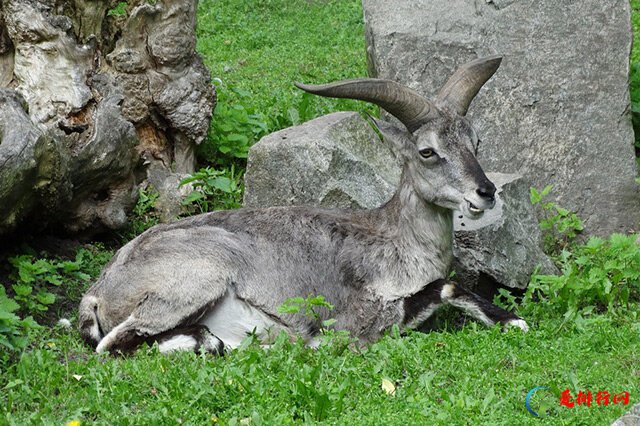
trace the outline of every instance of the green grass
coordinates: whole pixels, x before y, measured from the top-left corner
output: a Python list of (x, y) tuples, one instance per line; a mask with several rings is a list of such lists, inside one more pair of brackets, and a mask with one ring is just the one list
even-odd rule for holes
[(215, 110), (210, 135), (198, 152), (201, 162), (225, 168), (232, 164), (244, 168), (247, 148), (267, 134), (334, 111), (349, 110), (375, 112), (376, 108), (366, 103), (350, 100), (323, 98), (306, 94), (294, 87), (294, 81), (310, 83), (324, 83), (336, 80), (367, 76), (367, 70), (361, 5), (360, 0), (320, 1), (299, 0), (205, 0), (199, 3), (198, 38), (197, 47), (210, 71), (218, 90), (218, 105)]
[[(361, 4), (360, 0), (316, 1), (300, 0), (204, 0), (199, 3), (198, 16), (198, 49), (213, 77), (222, 80), (225, 84), (244, 90), (250, 95), (244, 104), (250, 109), (265, 114), (270, 121), (301, 101), (303, 93), (292, 85), (294, 81), (318, 83), (341, 79), (366, 76), (367, 70)], [(350, 108), (357, 104), (353, 101), (317, 99), (328, 111), (334, 105)], [(219, 102), (228, 102), (222, 97)]]
[(632, 19), (631, 19), (633, 35), (633, 46), (631, 54), (631, 63), (640, 62), (640, 0), (630, 0), (631, 7), (632, 13)]
[[(557, 333), (558, 321), (540, 323), (525, 335), (517, 329), (502, 334), (498, 328), (486, 329), (473, 323), (458, 331), (425, 334), (413, 333), (403, 338), (390, 336), (358, 351), (347, 349), (339, 341), (314, 351), (281, 338), (272, 349), (264, 350), (251, 345), (220, 358), (183, 352), (163, 357), (153, 348), (139, 350), (134, 356), (110, 358), (93, 354), (81, 345), (77, 333), (57, 329), (41, 334), (36, 348), (28, 351), (0, 377), (0, 424), (59, 424), (74, 419), (93, 424), (210, 424), (214, 415), (219, 424), (241, 424), (242, 419), (251, 418), (251, 424), (286, 424), (321, 421), (327, 424), (494, 424), (498, 425), (555, 424), (608, 424), (630, 407), (621, 405), (563, 408), (556, 407), (555, 415), (542, 419), (534, 418), (525, 408), (525, 394), (535, 386), (548, 386), (562, 390), (569, 388), (574, 397), (578, 390), (629, 392), (634, 402), (640, 394), (640, 351), (637, 324), (595, 326), (584, 332)], [(389, 380), (397, 387), (394, 396), (381, 388), (383, 378)]]

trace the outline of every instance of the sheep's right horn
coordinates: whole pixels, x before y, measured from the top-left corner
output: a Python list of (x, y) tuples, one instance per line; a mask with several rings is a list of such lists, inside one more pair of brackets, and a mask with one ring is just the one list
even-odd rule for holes
[(501, 63), (502, 57), (498, 55), (495, 55), (477, 59), (461, 66), (447, 81), (440, 91), (436, 101), (437, 105), (446, 109), (450, 109), (463, 116), (466, 114), (470, 104), (483, 85), (490, 79), (497, 70)]
[(367, 101), (380, 106), (403, 123), (409, 131), (413, 132), (419, 128), (426, 122), (437, 115), (437, 109), (434, 104), (411, 89), (393, 81), (381, 79), (364, 78), (360, 79), (345, 80), (322, 85), (308, 85), (296, 82), (295, 86), (307, 92), (326, 97), (345, 98)]

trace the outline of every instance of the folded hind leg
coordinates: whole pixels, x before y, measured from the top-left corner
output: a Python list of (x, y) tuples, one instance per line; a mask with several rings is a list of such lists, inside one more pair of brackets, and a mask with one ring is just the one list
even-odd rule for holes
[(96, 352), (100, 353), (105, 352), (115, 352), (119, 351), (125, 353), (130, 352), (137, 348), (140, 344), (144, 342), (148, 336), (140, 330), (137, 319), (132, 314), (123, 322), (118, 325), (106, 334), (98, 343), (96, 347)]
[(149, 335), (140, 331), (135, 317), (132, 315), (125, 321), (113, 329), (101, 340), (96, 348), (96, 352), (119, 352), (126, 353), (131, 352), (144, 342), (150, 343), (157, 342), (160, 352), (165, 353), (179, 350), (206, 351), (215, 354), (223, 354), (224, 345), (222, 341), (210, 332), (206, 326), (199, 324), (175, 328), (155, 335)]
[[(143, 342), (152, 342), (167, 333), (194, 323), (216, 304), (217, 300), (227, 291), (223, 279), (213, 280), (206, 282), (191, 282), (192, 286), (191, 291), (182, 291), (180, 286), (164, 286), (154, 291), (148, 291), (139, 296), (139, 300), (129, 316), (109, 331), (99, 342), (96, 348), (96, 352), (114, 351), (130, 352)], [(209, 342), (210, 338), (201, 332), (197, 332), (192, 328), (190, 332), (185, 334), (196, 340), (196, 346), (207, 347), (218, 343)], [(190, 340), (185, 337), (181, 340), (184, 346)], [(106, 302), (104, 311), (109, 312)], [(96, 317), (96, 321), (105, 324), (101, 321)]]

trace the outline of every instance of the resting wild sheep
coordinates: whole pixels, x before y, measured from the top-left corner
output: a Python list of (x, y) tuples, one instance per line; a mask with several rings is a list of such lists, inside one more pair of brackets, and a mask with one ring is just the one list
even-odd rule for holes
[[(485, 324), (512, 324), (526, 331), (525, 321), (449, 281), (453, 239), (453, 210), (459, 210), (468, 218), (475, 219), (494, 206), (496, 189), (475, 158), (478, 137), (465, 115), (472, 99), (498, 68), (502, 58), (493, 55), (461, 66), (445, 84), (434, 102), (393, 81), (365, 78), (315, 86), (296, 84), (300, 89), (322, 96), (357, 99), (375, 103), (397, 118), (403, 126), (372, 119), (403, 165), (401, 182), (393, 198), (380, 208), (358, 211), (304, 207), (277, 207), (213, 212), (183, 219), (175, 223), (154, 226), (120, 249), (81, 301), (79, 312), (80, 334), (99, 351), (129, 351), (143, 342), (157, 342), (162, 352), (179, 349), (205, 350), (220, 353), (224, 347), (236, 348), (247, 334), (253, 332), (262, 337), (281, 330), (303, 337), (312, 345), (323, 319), (335, 318), (335, 328), (346, 330), (364, 342), (374, 340), (394, 324), (407, 329), (419, 327), (442, 303), (462, 308)], [(323, 295), (335, 308), (318, 319), (279, 313), (278, 306), (293, 296)]]

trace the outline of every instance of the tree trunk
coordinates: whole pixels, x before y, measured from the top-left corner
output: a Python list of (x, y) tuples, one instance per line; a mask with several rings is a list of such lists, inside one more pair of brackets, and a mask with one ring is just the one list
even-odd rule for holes
[(135, 204), (138, 187), (145, 179), (159, 191), (165, 207), (178, 204), (178, 183), (181, 176), (194, 172), (194, 146), (205, 139), (215, 102), (215, 91), (208, 71), (195, 51), (196, 0), (131, 0), (124, 2), (101, 0), (0, 0), (0, 235), (28, 226), (30, 230), (53, 228), (65, 232), (122, 228), (127, 222), (127, 214)]

